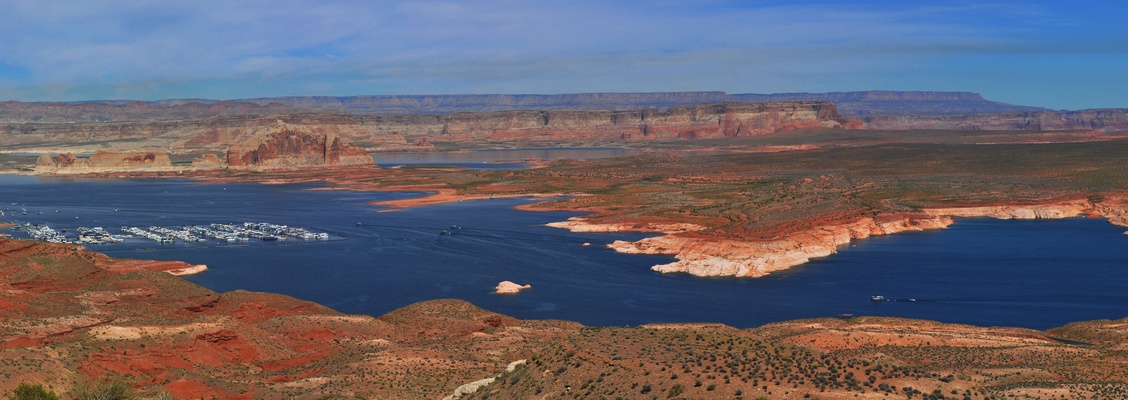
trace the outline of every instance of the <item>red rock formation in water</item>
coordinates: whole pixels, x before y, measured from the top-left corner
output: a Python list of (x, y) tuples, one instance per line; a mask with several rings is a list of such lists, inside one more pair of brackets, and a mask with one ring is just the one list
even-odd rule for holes
[(290, 169), (312, 167), (374, 165), (373, 161), (366, 151), (350, 143), (345, 142), (333, 134), (315, 134), (306, 126), (288, 124), (279, 121), (267, 128), (259, 130), (248, 137), (239, 145), (232, 147), (227, 151), (227, 167), (258, 169)]

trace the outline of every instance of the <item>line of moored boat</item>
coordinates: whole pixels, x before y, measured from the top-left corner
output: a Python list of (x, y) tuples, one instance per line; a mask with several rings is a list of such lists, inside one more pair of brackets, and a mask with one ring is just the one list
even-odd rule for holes
[(150, 226), (144, 227), (122, 226), (120, 234), (115, 235), (101, 227), (86, 228), (80, 226), (72, 235), (68, 235), (65, 229), (57, 230), (45, 224), (35, 224), (27, 223), (16, 225), (13, 229), (25, 231), (31, 239), (54, 243), (106, 244), (121, 243), (130, 238), (141, 238), (167, 244), (179, 242), (192, 243), (213, 240), (223, 242), (247, 242), (252, 240), (275, 241), (292, 239), (309, 241), (316, 240), (330, 240), (329, 233), (315, 232), (303, 228), (259, 222), (245, 222), (241, 224), (227, 224), (215, 223), (204, 225), (174, 226)]

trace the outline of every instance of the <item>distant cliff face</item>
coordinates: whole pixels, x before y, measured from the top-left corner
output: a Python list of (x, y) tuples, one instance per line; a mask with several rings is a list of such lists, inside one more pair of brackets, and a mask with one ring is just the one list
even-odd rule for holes
[(553, 142), (582, 140), (597, 141), (621, 141), (693, 139), (759, 135), (790, 129), (821, 127), (829, 128), (846, 126), (848, 122), (831, 103), (821, 102), (761, 103), (729, 103), (674, 107), (665, 111), (655, 109), (622, 111), (520, 111), (454, 114), (444, 118), (441, 133), (429, 140), (459, 142), (483, 140), (495, 142), (520, 141), (538, 141)]
[(889, 130), (930, 129), (965, 130), (1091, 130), (1128, 130), (1128, 109), (1096, 109), (1064, 112), (1055, 111), (1021, 112), (986, 114), (944, 115), (880, 115), (859, 117), (866, 125), (868, 129)]
[(68, 103), (56, 102), (30, 103), (10, 101), (0, 103), (0, 122), (15, 123), (37, 122), (41, 123), (56, 122), (75, 123), (194, 119), (222, 116), (249, 115), (261, 115), (302, 112), (303, 111), (276, 103), (259, 104), (250, 102), (202, 100), (170, 100), (158, 102), (126, 101), (108, 102), (78, 102)]
[(893, 114), (956, 114), (1037, 111), (1043, 108), (1020, 106), (986, 100), (978, 94), (965, 92), (934, 92), (870, 91), (819, 93), (729, 94), (717, 91), (691, 92), (615, 93), (586, 93), (539, 95), (490, 94), (476, 95), (422, 95), (281, 97), (223, 101), (196, 99), (151, 101), (110, 101), (55, 103), (0, 102), (0, 123), (42, 123), (57, 122), (74, 123), (201, 119), (226, 116), (252, 116), (311, 113), (336, 113), (362, 116), (436, 114), (525, 110), (631, 110), (655, 108), (663, 110), (679, 106), (733, 102), (765, 103), (769, 102), (832, 101), (844, 115)]
[(100, 151), (85, 159), (79, 158), (70, 153), (54, 156), (47, 154), (41, 155), (37, 161), (35, 170), (39, 173), (52, 173), (61, 174), (106, 172), (171, 170), (173, 167), (168, 151), (131, 151), (127, 152), (111, 151)]
[(373, 161), (366, 151), (350, 143), (344, 142), (334, 134), (315, 134), (308, 126), (292, 125), (279, 121), (263, 130), (254, 133), (239, 145), (231, 147), (227, 152), (227, 167), (258, 169), (294, 169), (298, 168), (367, 165), (374, 165)]
[(881, 114), (960, 114), (1040, 111), (1045, 109), (1038, 107), (1021, 106), (985, 100), (979, 93), (960, 92), (913, 91), (861, 91), (857, 92), (756, 94), (732, 94), (733, 100), (749, 102), (792, 101), (826, 101), (833, 102), (843, 114), (850, 116)]

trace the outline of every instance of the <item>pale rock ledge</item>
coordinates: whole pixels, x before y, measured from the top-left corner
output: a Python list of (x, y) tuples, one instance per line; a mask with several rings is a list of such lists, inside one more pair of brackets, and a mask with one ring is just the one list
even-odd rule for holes
[(615, 232), (626, 231), (659, 232), (665, 235), (632, 242), (616, 241), (607, 246), (617, 251), (629, 254), (658, 254), (675, 255), (676, 262), (653, 266), (652, 270), (664, 273), (682, 272), (704, 277), (730, 276), (735, 277), (759, 277), (805, 263), (811, 259), (835, 254), (838, 248), (856, 239), (863, 239), (871, 236), (945, 228), (953, 223), (952, 217), (990, 217), (1002, 219), (1057, 219), (1085, 215), (1106, 217), (1111, 224), (1128, 227), (1128, 199), (1115, 198), (1095, 203), (1082, 199), (1042, 204), (939, 208), (924, 209), (925, 217), (917, 216), (878, 221), (871, 218), (862, 218), (852, 223), (817, 227), (788, 235), (778, 240), (762, 241), (746, 241), (734, 239), (714, 239), (683, 236), (679, 233), (703, 230), (702, 226), (691, 224), (593, 224), (579, 216), (565, 221), (546, 224), (552, 227), (568, 229), (574, 232)]
[(495, 293), (500, 294), (516, 294), (523, 290), (531, 288), (531, 285), (528, 284), (522, 285), (509, 281), (502, 281), (497, 285), (495, 289)]

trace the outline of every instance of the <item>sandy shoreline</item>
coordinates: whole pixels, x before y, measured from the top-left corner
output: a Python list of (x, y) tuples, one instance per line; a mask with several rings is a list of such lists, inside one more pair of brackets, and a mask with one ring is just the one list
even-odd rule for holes
[(457, 202), (465, 200), (478, 200), (500, 198), (515, 198), (524, 197), (540, 199), (547, 198), (558, 197), (563, 195), (558, 193), (550, 194), (510, 194), (488, 195), (470, 195), (458, 194), (456, 190), (452, 189), (438, 188), (409, 188), (403, 187), (399, 188), (382, 189), (379, 191), (392, 192), (423, 191), (430, 191), (434, 193), (426, 196), (406, 199), (389, 200), (369, 202), (373, 205), (387, 206), (392, 208), (381, 210), (378, 212), (390, 212), (408, 208)]

